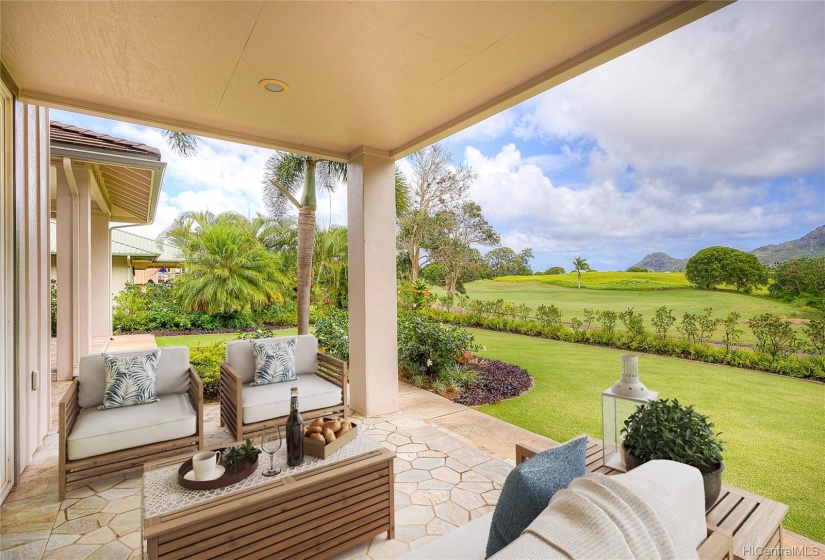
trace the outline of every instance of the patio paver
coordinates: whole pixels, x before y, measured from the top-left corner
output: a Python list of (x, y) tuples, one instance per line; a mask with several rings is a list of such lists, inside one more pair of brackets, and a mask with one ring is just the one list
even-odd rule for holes
[[(389, 541), (382, 535), (335, 556), (335, 560), (364, 559), (391, 559), (428, 542), (473, 519), (491, 512), (497, 502), (504, 479), (513, 465), (513, 442), (527, 442), (540, 447), (551, 446), (555, 442), (423, 391), (401, 384), (399, 396), (401, 411), (379, 417), (362, 419), (364, 430), (398, 455), (396, 478), (396, 538)], [(19, 485), (13, 490), (0, 510), (0, 556), (4, 560), (72, 559), (91, 560), (98, 558), (127, 560), (141, 558), (143, 543), (140, 537), (140, 477), (113, 477), (71, 490), (63, 504), (57, 502), (57, 439), (53, 433), (45, 438), (35, 457), (35, 462), (27, 468)], [(208, 447), (231, 443), (230, 433), (219, 427), (219, 406), (215, 403), (205, 405), (205, 442)], [(785, 547), (822, 546), (784, 530)], [(53, 383), (53, 416), (68, 382)]]

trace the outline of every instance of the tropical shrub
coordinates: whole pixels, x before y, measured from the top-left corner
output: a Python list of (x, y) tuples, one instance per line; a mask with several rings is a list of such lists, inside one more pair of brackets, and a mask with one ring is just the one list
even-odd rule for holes
[(424, 374), (434, 377), (443, 369), (454, 363), (466, 353), (476, 349), (473, 335), (466, 330), (450, 325), (438, 324), (422, 317), (409, 315), (401, 315), (398, 320), (398, 340), (399, 366), (411, 372)]
[(666, 306), (662, 306), (656, 310), (652, 322), (657, 335), (663, 340), (667, 338), (668, 331), (672, 327), (676, 320), (670, 308), (669, 310)]
[(190, 357), (190, 363), (203, 381), (204, 387), (204, 399), (208, 401), (214, 401), (219, 399), (220, 391), (220, 364), (225, 358), (225, 343), (220, 342), (204, 345), (197, 344), (189, 349)]
[(50, 299), (51, 321), (51, 337), (57, 337), (57, 295), (56, 280), (52, 279), (50, 282)]
[(314, 329), (315, 336), (318, 340), (319, 348), (322, 348), (324, 353), (347, 362), (349, 361), (349, 334), (348, 313), (346, 310), (334, 309), (330, 309), (328, 314), (316, 319)]
[(809, 323), (803, 326), (803, 330), (809, 339), (807, 349), (813, 354), (822, 356), (825, 355), (825, 316), (815, 319), (810, 320)]
[(772, 361), (781, 355), (790, 354), (799, 348), (799, 342), (792, 328), (790, 323), (770, 313), (764, 313), (746, 322), (748, 323), (758, 341), (755, 346), (756, 352), (767, 355)]

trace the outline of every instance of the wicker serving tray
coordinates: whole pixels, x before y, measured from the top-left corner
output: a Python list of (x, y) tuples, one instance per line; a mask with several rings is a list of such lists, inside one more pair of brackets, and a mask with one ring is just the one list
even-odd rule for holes
[(228, 469), (217, 479), (205, 481), (188, 480), (184, 478), (187, 473), (191, 471), (193, 467), (191, 457), (181, 465), (178, 471), (178, 484), (185, 488), (193, 490), (210, 490), (225, 487), (238, 482), (246, 478), (256, 471), (258, 460), (252, 463), (244, 462), (233, 470)]

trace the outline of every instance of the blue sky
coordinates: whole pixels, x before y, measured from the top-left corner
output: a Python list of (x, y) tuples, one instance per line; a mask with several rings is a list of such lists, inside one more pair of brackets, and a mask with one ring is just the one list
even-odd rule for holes
[[(761, 2), (741, 1), (444, 140), (456, 161), (472, 168), (478, 177), (470, 192), (500, 233), (503, 245), (519, 250), (530, 246), (536, 255), (532, 268), (539, 270), (558, 265), (569, 269), (575, 256), (583, 256), (598, 270), (623, 270), (651, 252), (660, 251), (684, 258), (709, 245), (726, 245), (746, 250), (799, 237), (825, 223), (825, 2)], [(54, 110), (52, 119), (157, 146), (169, 164), (155, 224), (135, 229), (153, 237), (182, 210), (234, 210), (248, 215), (264, 211), (260, 188), (263, 164), (272, 151), (204, 138), (197, 157), (181, 158), (168, 151), (158, 130)], [(323, 194), (319, 200), (318, 223), (346, 224), (346, 198), (344, 185), (329, 199)]]

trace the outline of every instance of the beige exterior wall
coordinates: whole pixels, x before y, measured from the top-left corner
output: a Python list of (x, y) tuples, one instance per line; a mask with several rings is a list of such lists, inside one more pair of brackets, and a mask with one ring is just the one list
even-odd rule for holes
[(347, 189), (348, 207), (350, 376), (351, 406), (366, 417), (397, 411), (398, 402), (397, 317), (395, 258), (396, 260), (394, 161), (388, 158), (362, 153), (348, 161)]
[(112, 300), (117, 295), (124, 290), (127, 282), (134, 282), (132, 275), (132, 269), (131, 264), (128, 258), (124, 256), (114, 256), (111, 260), (111, 294)]

